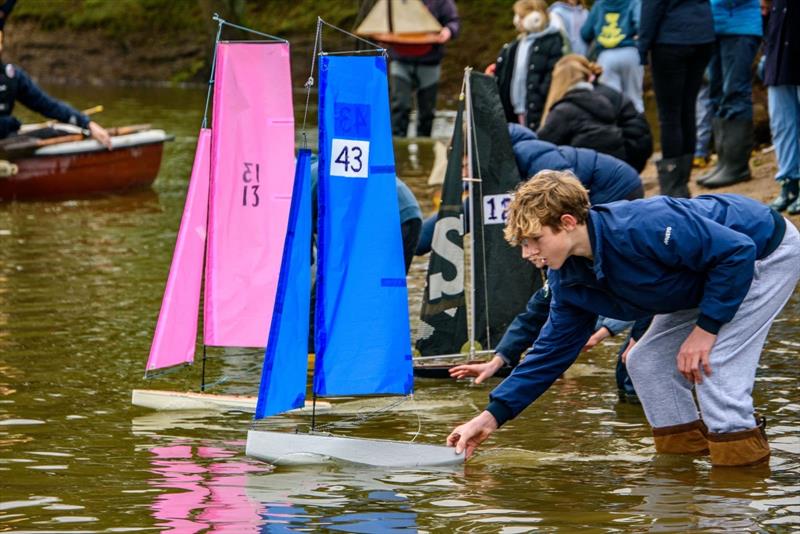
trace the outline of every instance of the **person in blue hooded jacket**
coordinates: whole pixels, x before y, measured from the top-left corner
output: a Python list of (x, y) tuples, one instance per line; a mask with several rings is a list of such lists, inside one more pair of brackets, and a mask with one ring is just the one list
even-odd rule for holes
[[(524, 126), (511, 123), (509, 129), (513, 149), (522, 181), (545, 169), (566, 170), (573, 172), (589, 192), (590, 201), (595, 205), (620, 200), (631, 200), (643, 197), (643, 189), (640, 177), (630, 166), (619, 160), (592, 150), (554, 145), (537, 139), (536, 134)], [(522, 354), (530, 348), (548, 318), (551, 297), (547, 284), (531, 296), (524, 310), (514, 318), (495, 349), (495, 356), (487, 362), (458, 365), (448, 370), (453, 378), (475, 377), (476, 383), (480, 383), (492, 376), (504, 365), (514, 367), (518, 365)], [(620, 398), (637, 403), (635, 390), (630, 380), (619, 352), (615, 375)], [(603, 330), (613, 335), (630, 327), (628, 322), (598, 321), (596, 329), (599, 334), (595, 339), (601, 338)], [(540, 269), (546, 264), (537, 264)]]
[(657, 453), (709, 454), (713, 467), (755, 465), (767, 460), (770, 453), (763, 422), (754, 416), (752, 392), (760, 355), (771, 324), (791, 296), (800, 277), (800, 232), (775, 211), (752, 199), (736, 195), (705, 195), (694, 199), (654, 198), (589, 207), (589, 195), (573, 174), (546, 170), (518, 187), (507, 210), (506, 240), (521, 245), (523, 258), (547, 262), (552, 299), (549, 317), (529, 356), (491, 394), (487, 409), (470, 421), (453, 429), (446, 442), (470, 456), (480, 443), (542, 395), (573, 362), (592, 333), (598, 315), (629, 321), (653, 314), (653, 323), (627, 356), (628, 369), (653, 432)]

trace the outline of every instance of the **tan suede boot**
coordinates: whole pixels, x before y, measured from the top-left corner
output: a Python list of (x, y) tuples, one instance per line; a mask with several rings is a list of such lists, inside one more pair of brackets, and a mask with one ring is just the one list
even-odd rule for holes
[(762, 417), (757, 427), (743, 431), (728, 433), (710, 433), (708, 437), (712, 466), (724, 467), (747, 466), (759, 464), (768, 460), (770, 455), (770, 450), (764, 429), (765, 422)]
[(652, 428), (654, 438), (656, 451), (660, 453), (673, 454), (707, 454), (709, 451), (709, 444), (707, 438), (708, 431), (706, 425), (699, 419), (688, 423), (666, 427)]

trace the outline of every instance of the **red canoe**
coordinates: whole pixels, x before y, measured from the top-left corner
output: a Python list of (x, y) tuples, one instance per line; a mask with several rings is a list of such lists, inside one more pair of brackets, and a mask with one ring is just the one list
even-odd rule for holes
[(54, 199), (77, 198), (98, 194), (140, 189), (150, 186), (157, 176), (161, 161), (164, 142), (173, 139), (162, 130), (148, 130), (140, 132), (112, 137), (112, 150), (107, 150), (94, 140), (84, 140), (41, 147), (31, 156), (12, 161), (18, 168), (16, 175), (0, 177), (0, 201), (35, 199)]

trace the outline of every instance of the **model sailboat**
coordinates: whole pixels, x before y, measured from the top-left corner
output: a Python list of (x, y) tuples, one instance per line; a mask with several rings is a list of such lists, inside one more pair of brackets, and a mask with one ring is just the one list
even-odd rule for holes
[[(517, 313), (523, 310), (528, 299), (542, 283), (531, 264), (522, 259), (518, 250), (508, 245), (503, 236), (506, 219), (505, 213), (511, 193), (520, 180), (495, 80), (491, 77), (466, 69), (462, 105), (457, 116), (442, 192), (442, 203), (435, 226), (421, 317), (431, 328), (432, 334), (417, 341), (416, 346), (423, 358), (438, 359), (446, 357), (468, 359), (492, 353), (491, 348), (496, 345)], [(414, 369), (417, 376), (448, 377), (447, 369), (451, 365), (427, 365), (419, 362)], [(465, 255), (463, 236), (466, 221), (472, 253)], [(466, 214), (462, 202), (462, 193), (466, 187), (469, 197)], [(462, 162), (466, 162), (467, 177), (462, 179)], [(472, 284), (467, 300), (467, 272)]]
[[(321, 56), (319, 66), (319, 162), (315, 334), (316, 354), (312, 387), (314, 396), (410, 395), (413, 384), (407, 295), (395, 182), (395, 170), (389, 113), (386, 62), (384, 56)], [(306, 339), (309, 325), (311, 218), (309, 154), (305, 149), (298, 155), (293, 199), (276, 300), (264, 361), (255, 420), (303, 406), (307, 385)], [(317, 462), (331, 459), (368, 465), (393, 466), (448, 465), (464, 461), (452, 448), (404, 442), (350, 438), (310, 432), (305, 434), (269, 431), (255, 426), (248, 432), (246, 452), (250, 456), (276, 464)]]
[[(193, 363), (195, 356), (201, 287), (205, 287), (203, 311), (203, 346), (246, 347), (263, 348), (266, 344), (274, 302), (292, 192), (294, 157), (294, 125), (288, 42), (283, 40), (230, 42), (219, 41), (218, 35), (212, 72), (213, 102), (212, 128), (207, 128), (205, 117), (199, 136), (189, 188), (167, 283), (146, 369), (148, 374), (160, 369)], [(184, 408), (214, 404), (214, 398), (205, 394), (133, 390), (133, 404), (155, 408)], [(224, 407), (240, 408), (255, 401), (225, 395), (220, 400)], [(226, 22), (218, 18), (221, 28)]]

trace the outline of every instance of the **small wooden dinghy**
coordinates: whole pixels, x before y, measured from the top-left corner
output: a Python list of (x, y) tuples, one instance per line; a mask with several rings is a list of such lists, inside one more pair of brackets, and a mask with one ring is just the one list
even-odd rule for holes
[(111, 136), (112, 149), (108, 150), (94, 139), (77, 140), (56, 144), (48, 144), (12, 162), (17, 167), (16, 174), (0, 177), (0, 201), (35, 199), (58, 199), (73, 198), (149, 187), (157, 177), (162, 157), (164, 142), (174, 139), (159, 129), (149, 129), (128, 134)]

